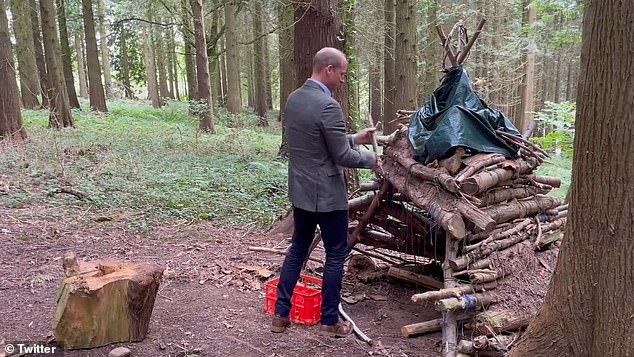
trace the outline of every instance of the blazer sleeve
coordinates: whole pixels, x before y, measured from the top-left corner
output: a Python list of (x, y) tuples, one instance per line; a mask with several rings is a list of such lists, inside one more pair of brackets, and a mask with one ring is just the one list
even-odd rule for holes
[(345, 167), (358, 168), (373, 168), (375, 163), (375, 154), (367, 150), (359, 151), (351, 149), (351, 138), (346, 134), (345, 123), (343, 119), (343, 114), (337, 102), (330, 102), (323, 109), (321, 115), (321, 128), (327, 147), (328, 152), (330, 156), (337, 165)]

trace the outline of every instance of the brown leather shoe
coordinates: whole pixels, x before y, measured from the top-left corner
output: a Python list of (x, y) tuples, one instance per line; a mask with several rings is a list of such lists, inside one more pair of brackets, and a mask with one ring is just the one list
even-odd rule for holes
[(325, 336), (336, 337), (345, 337), (351, 334), (353, 331), (352, 325), (347, 321), (343, 321), (339, 320), (336, 325), (321, 325), (319, 330), (320, 334)]
[(275, 315), (272, 320), (271, 327), (270, 331), (276, 333), (280, 333), (284, 332), (287, 328), (291, 326), (291, 323), (289, 317), (282, 317)]

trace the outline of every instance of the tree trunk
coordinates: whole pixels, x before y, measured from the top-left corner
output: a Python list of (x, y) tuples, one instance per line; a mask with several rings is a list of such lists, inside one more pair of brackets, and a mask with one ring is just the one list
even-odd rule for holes
[(285, 129), (285, 123), (284, 112), (287, 99), (289, 95), (295, 88), (295, 69), (293, 51), (293, 10), (292, 6), (284, 2), (278, 2), (277, 6), (278, 26), (280, 27), (278, 47), (279, 51), (279, 56), (280, 90), (279, 115), (278, 119), (281, 123), (282, 127), (282, 142), (277, 156), (284, 157), (288, 157), (288, 146), (287, 137)]
[(207, 47), (205, 36), (204, 23), (204, 13), (202, 0), (191, 0), (192, 12), (193, 12), (194, 30), (196, 50), (196, 66), (197, 72), (198, 94), (197, 99), (199, 103), (196, 110), (199, 111), (200, 121), (199, 127), (202, 132), (215, 133), (215, 126), (212, 109), (213, 105), (210, 93), (210, 86), (208, 66)]
[[(158, 69), (159, 92), (162, 102), (167, 98), (171, 98), (172, 96), (169, 89), (168, 84), (167, 72), (166, 67), (166, 55), (163, 36), (163, 31), (162, 27), (158, 26), (154, 28), (153, 34), (154, 38), (154, 47), (156, 62)], [(159, 22), (161, 20), (159, 17)]]
[[(525, 72), (521, 86), (522, 90), (522, 96), (521, 115), (518, 119), (516, 125), (519, 130), (522, 134), (531, 123), (532, 123), (535, 109), (535, 95), (534, 91), (535, 83), (535, 53), (536, 45), (531, 37), (528, 46), (525, 50)], [(536, 13), (534, 4), (532, 4), (532, 0), (524, 0), (524, 8), (526, 21), (526, 25), (529, 26), (536, 21)]]
[(169, 37), (170, 41), (169, 48), (169, 53), (172, 70), (171, 68), (173, 87), (173, 91), (172, 93), (176, 100), (180, 102), (180, 95), (178, 77), (178, 63), (176, 53), (176, 46), (174, 30), (171, 26), (169, 29)]
[[(423, 70), (424, 72), (424, 78), (421, 102), (426, 101), (428, 97), (432, 94), (439, 84), (439, 71), (441, 60), (442, 47), (438, 45), (439, 41), (435, 29), (439, 8), (439, 0), (432, 0), (426, 10), (426, 19), (427, 23), (426, 30), (424, 53), (425, 66)], [(470, 65), (479, 65), (475, 61), (471, 61)]]
[(67, 24), (66, 23), (65, 0), (57, 0), (59, 31), (61, 50), (61, 54), (64, 78), (66, 88), (68, 95), (69, 103), (72, 108), (80, 108), (80, 106), (74, 85), (74, 79), (72, 70), (71, 53), (68, 38)]
[[(534, 356), (590, 357), (599, 356), (631, 356), (634, 343), (632, 317), (634, 313), (634, 269), (632, 265), (634, 253), (634, 198), (630, 190), (634, 185), (634, 148), (632, 142), (634, 127), (634, 115), (631, 109), (631, 99), (634, 92), (634, 84), (630, 79), (634, 74), (634, 66), (631, 55), (634, 51), (634, 37), (631, 31), (631, 15), (634, 11), (634, 1), (584, 1), (583, 37), (579, 87), (575, 125), (574, 155), (568, 223), (549, 290), (540, 311), (511, 353), (511, 357)], [(606, 39), (620, 39), (617, 44), (605, 46)]]
[[(348, 92), (347, 100), (348, 104), (348, 114), (345, 118), (347, 122), (347, 129), (352, 132), (357, 131), (356, 123), (360, 123), (359, 96), (358, 79), (359, 65), (356, 52), (355, 39), (354, 35), (356, 31), (354, 21), (355, 13), (354, 9), (355, 5), (355, 0), (345, 0), (341, 2), (341, 15), (343, 19), (342, 27), (343, 31), (343, 51), (347, 57), (349, 62), (346, 80), (346, 88)], [(355, 174), (355, 181), (357, 179)], [(346, 100), (342, 98), (342, 101)]]
[(416, 0), (403, 0), (396, 3), (396, 50), (395, 69), (397, 70), (396, 81), (399, 84), (396, 86), (395, 97), (396, 109), (416, 110), (418, 106), (416, 100), (417, 64), (416, 41)]
[(383, 98), (383, 132), (392, 133), (398, 124), (392, 121), (396, 119), (396, 112), (397, 110), (395, 100), (396, 91), (395, 66), (395, 0), (385, 0), (385, 10), (384, 8), (385, 19), (384, 55)]
[(121, 68), (120, 70), (124, 88), (124, 92), (125, 98), (131, 99), (135, 98), (134, 94), (132, 90), (130, 78), (130, 69), (128, 53), (127, 38), (128, 34), (126, 30), (126, 25), (122, 24), (120, 27), (121, 34), (120, 45)]
[(227, 109), (230, 113), (237, 114), (241, 113), (242, 102), (241, 102), (240, 79), (240, 67), (237, 34), (236, 15), (237, 7), (234, 0), (225, 0), (225, 35), (226, 53), (227, 91)]
[(46, 63), (44, 57), (44, 53), (41, 35), (41, 30), (38, 11), (39, 8), (35, 0), (30, 0), (31, 18), (31, 23), (33, 35), (34, 49), (39, 80), (39, 92), (42, 96), (42, 107), (48, 107), (47, 88), (47, 84), (48, 78), (46, 68)]
[(63, 71), (62, 73), (59, 45), (55, 23), (56, 14), (53, 0), (40, 0), (40, 10), (42, 26), (42, 30), (48, 79), (48, 94), (50, 110), (49, 121), (49, 127), (53, 128), (74, 127), (74, 123), (64, 81)]
[(96, 37), (94, 24), (94, 20), (92, 6), (92, 0), (82, 0), (82, 6), (84, 25), (84, 29), (86, 45), (86, 51), (88, 70), (90, 105), (92, 110), (100, 112), (107, 112), (106, 100), (104, 92), (104, 88), (102, 83)]
[(255, 111), (259, 117), (258, 126), (268, 126), (268, 122), (266, 118), (267, 108), (267, 98), (265, 76), (265, 51), (264, 44), (262, 18), (262, 5), (260, 1), (255, 1), (254, 12), (252, 15), (253, 21), (253, 28), (254, 38), (259, 38), (254, 43), (253, 47), (254, 57), (253, 55), (254, 63), (254, 90), (255, 88), (254, 107)]
[(381, 64), (380, 59), (382, 55), (381, 46), (375, 43), (374, 48), (373, 55), (375, 59), (371, 61), (369, 68), (369, 84), (370, 90), (369, 109), (371, 117), (376, 126), (382, 118), (382, 99), (381, 76)]
[[(153, 31), (150, 24), (145, 24), (144, 28), (145, 28), (143, 39), (144, 47), (144, 61), (146, 72), (148, 95), (154, 108), (159, 108), (163, 105), (159, 95), (155, 60), (152, 43), (152, 35)], [(148, 15), (151, 10), (148, 7)]]
[[(266, 99), (267, 110), (273, 110), (272, 85), (271, 74), (272, 70), (270, 60), (270, 56), (269, 37), (270, 36), (266, 35), (262, 38), (263, 48), (264, 81), (265, 85)], [(268, 33), (269, 31), (268, 24), (270, 21), (269, 13), (266, 2), (264, 2), (265, 7), (262, 13), (263, 22), (263, 33)]]
[(21, 140), (26, 138), (26, 132), (23, 126), (20, 107), (20, 100), (12, 56), (12, 50), (7, 18), (6, 13), (7, 8), (6, 4), (6, 0), (0, 0), (0, 86), (4, 89), (0, 91), (0, 139), (8, 139)]
[[(312, 60), (317, 51), (324, 47), (333, 47), (343, 51), (343, 43), (337, 37), (342, 31), (342, 22), (337, 12), (332, 10), (338, 8), (338, 2), (334, 0), (312, 0), (309, 2), (295, 3), (294, 14), (295, 18), (294, 37), (294, 57), (296, 68), (296, 87), (302, 86), (312, 73)], [(347, 131), (350, 132), (348, 87), (345, 82), (333, 93), (333, 97), (340, 102)], [(349, 191), (359, 184), (355, 169), (345, 171)]]
[[(246, 64), (247, 81), (246, 79), (247, 91), (247, 106), (255, 110), (255, 97), (254, 64), (254, 52), (252, 46), (247, 46), (245, 50), (246, 50), (247, 65)], [(248, 34), (252, 37), (253, 33)]]
[(31, 12), (28, 1), (20, 0), (11, 0), (11, 9), (13, 21), (13, 29), (16, 40), (16, 53), (20, 78), (20, 89), (23, 107), (30, 109), (36, 109), (40, 107), (38, 98), (39, 90), (39, 83), (38, 72), (35, 58), (33, 34), (31, 23)]
[(76, 53), (78, 72), (80, 92), (80, 97), (88, 98), (88, 86), (86, 69), (84, 51), (83, 39), (81, 34), (76, 33), (74, 36)]
[(220, 101), (221, 91), (219, 67), (218, 38), (219, 16), (219, 11), (214, 11), (213, 16), (209, 16), (206, 28), (208, 32), (207, 39), (207, 52), (209, 65), (210, 87), (212, 100), (218, 102)]
[(188, 0), (181, 0), (181, 22), (182, 20), (181, 30), (184, 40), (185, 62), (185, 66), (187, 82), (187, 94), (188, 100), (193, 100), (197, 95), (196, 71), (194, 42), (193, 35), (193, 28), (191, 20), (190, 4), (188, 4)]
[[(220, 72), (221, 76), (222, 98), (221, 104), (226, 107), (227, 103), (228, 90), (227, 75), (226, 57), (227, 53), (226, 54), (225, 36), (222, 36), (220, 40), (220, 47), (222, 53), (219, 60)], [(226, 34), (226, 29), (225, 32)]]
[(106, 97), (109, 99), (113, 99), (112, 82), (110, 64), (110, 55), (107, 43), (107, 34), (106, 29), (107, 25), (107, 21), (105, 17), (105, 10), (103, 0), (97, 0), (97, 9), (98, 23), (100, 39), (100, 45), (103, 68), (104, 85)]

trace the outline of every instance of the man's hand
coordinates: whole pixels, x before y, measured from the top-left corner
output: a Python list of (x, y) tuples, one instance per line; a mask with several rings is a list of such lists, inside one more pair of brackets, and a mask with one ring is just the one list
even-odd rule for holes
[(366, 128), (359, 132), (354, 135), (354, 141), (355, 145), (373, 144), (372, 143), (372, 137), (374, 134), (376, 130), (376, 128), (372, 127), (370, 128)]

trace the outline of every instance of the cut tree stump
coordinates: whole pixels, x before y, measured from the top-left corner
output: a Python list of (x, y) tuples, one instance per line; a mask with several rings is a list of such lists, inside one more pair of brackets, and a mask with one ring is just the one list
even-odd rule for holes
[(64, 270), (66, 276), (59, 291), (53, 325), (55, 339), (66, 349), (75, 349), (92, 348), (119, 342), (133, 342), (143, 340), (147, 334), (150, 319), (164, 269), (155, 264), (111, 261), (78, 262), (73, 253), (64, 256)]

